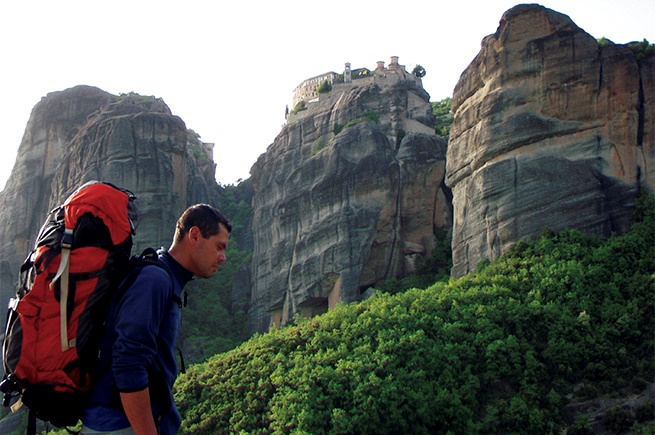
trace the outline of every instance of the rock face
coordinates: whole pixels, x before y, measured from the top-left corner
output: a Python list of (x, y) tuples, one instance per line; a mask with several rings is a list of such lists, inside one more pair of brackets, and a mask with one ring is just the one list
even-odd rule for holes
[(451, 128), (447, 158), (446, 183), (453, 191), (453, 275), (460, 276), (472, 270), (481, 259), (494, 260), (519, 239), (538, 235), (546, 227), (556, 231), (570, 226), (599, 236), (626, 231), (635, 197), (643, 186), (655, 189), (654, 75), (655, 65), (652, 49), (639, 63), (630, 48), (611, 43), (602, 46), (564, 15), (537, 5), (520, 5), (505, 13), (495, 34), (483, 38), (481, 51), (461, 76), (453, 95), (454, 123)]
[(70, 190), (89, 180), (96, 179), (110, 182), (135, 192), (140, 216), (134, 253), (147, 246), (169, 246), (176, 218), (190, 204), (200, 202), (216, 203), (218, 193), (211, 144), (203, 144), (160, 99), (132, 94), (118, 97), (93, 87), (79, 86), (68, 90), (49, 94), (33, 109), (20, 146), (16, 163), (6, 187), (0, 195), (0, 282), (3, 302), (14, 292), (19, 265), (33, 247), (35, 237), (49, 210), (62, 202)]
[(429, 97), (422, 88), (420, 80), (406, 73), (403, 68), (350, 83), (336, 84), (328, 94), (320, 94), (320, 100), (309, 104), (307, 109), (292, 116), (275, 141), (251, 169), (253, 188), (253, 251), (249, 313), (251, 328), (256, 331), (267, 330), (270, 323), (283, 324), (295, 313), (314, 314), (322, 312), (339, 302), (359, 300), (367, 288), (385, 279), (404, 275), (411, 271), (416, 257), (430, 255), (435, 244), (435, 227), (450, 227), (451, 213), (448, 189), (444, 185), (446, 143), (434, 135)]

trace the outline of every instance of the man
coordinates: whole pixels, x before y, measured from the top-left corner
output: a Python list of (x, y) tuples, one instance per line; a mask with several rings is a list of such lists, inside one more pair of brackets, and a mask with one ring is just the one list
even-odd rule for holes
[(180, 309), (183, 286), (194, 277), (208, 278), (216, 272), (220, 264), (226, 261), (226, 250), (232, 225), (217, 209), (205, 204), (190, 206), (177, 221), (174, 239), (168, 251), (158, 251), (158, 260), (163, 267), (149, 265), (144, 267), (113, 309), (115, 314), (109, 318), (101, 352), (101, 366), (110, 367), (92, 390), (90, 403), (83, 415), (83, 434), (102, 433), (125, 434), (175, 434), (180, 425), (181, 419), (174, 402), (171, 390), (177, 375), (175, 352), (180, 320)]

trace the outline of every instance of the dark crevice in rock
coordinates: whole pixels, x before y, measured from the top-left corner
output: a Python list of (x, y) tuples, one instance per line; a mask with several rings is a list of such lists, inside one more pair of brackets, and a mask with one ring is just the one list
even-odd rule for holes
[(643, 82), (641, 71), (640, 70), (639, 79), (638, 104), (637, 109), (638, 115), (637, 138), (637, 146), (642, 148), (643, 144), (645, 121), (645, 98)]

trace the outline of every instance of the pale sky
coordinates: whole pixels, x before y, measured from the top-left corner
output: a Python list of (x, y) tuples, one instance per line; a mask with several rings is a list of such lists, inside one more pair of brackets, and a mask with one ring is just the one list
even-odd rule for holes
[[(226, 185), (248, 177), (251, 166), (273, 141), (283, 127), (285, 106), (291, 106), (292, 90), (305, 79), (329, 71), (342, 72), (345, 62), (350, 62), (353, 68), (374, 68), (379, 60), (387, 62), (392, 55), (410, 70), (418, 63), (427, 71), (422, 83), (434, 102), (450, 96), (459, 77), (479, 51), (482, 38), (494, 32), (503, 13), (520, 2), (501, 0), (480, 0), (448, 2), (433, 0), (394, 1), (336, 0), (325, 2), (306, 0), (257, 0), (245, 1), (191, 0), (187, 1), (151, 0), (13, 0), (0, 3), (0, 96), (0, 190), (9, 177), (31, 110), (46, 94), (83, 84), (95, 86), (116, 95), (130, 92), (162, 98), (177, 115), (206, 142), (215, 143), (214, 151), (218, 181)], [(605, 37), (618, 44), (647, 39), (655, 43), (655, 0), (545, 0), (539, 4), (565, 14), (595, 38)]]

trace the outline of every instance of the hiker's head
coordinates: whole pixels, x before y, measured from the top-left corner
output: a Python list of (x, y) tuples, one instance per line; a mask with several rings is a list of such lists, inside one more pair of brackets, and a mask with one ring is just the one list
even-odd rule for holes
[(214, 274), (220, 264), (226, 261), (225, 251), (227, 247), (232, 226), (228, 220), (215, 208), (206, 204), (198, 204), (188, 208), (177, 221), (173, 243), (169, 251), (178, 262), (197, 277), (207, 278)]
[(198, 227), (203, 237), (208, 238), (219, 233), (219, 224), (224, 225), (229, 234), (232, 229), (231, 224), (217, 209), (210, 205), (206, 204), (196, 204), (186, 209), (177, 221), (174, 237), (175, 241), (180, 241), (189, 231), (194, 226)]

